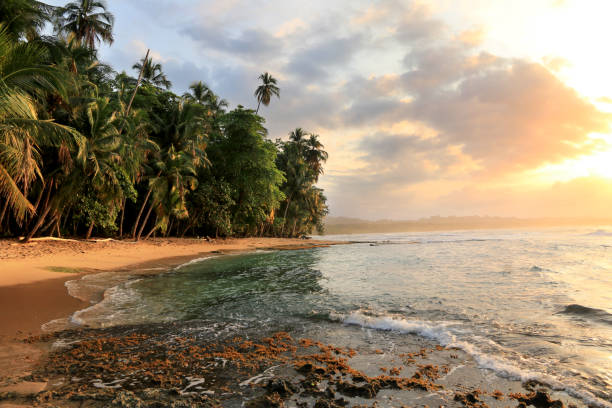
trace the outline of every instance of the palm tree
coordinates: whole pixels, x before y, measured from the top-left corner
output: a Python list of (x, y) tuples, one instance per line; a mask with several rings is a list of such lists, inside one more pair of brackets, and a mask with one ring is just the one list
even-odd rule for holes
[(197, 81), (192, 83), (189, 87), (191, 92), (186, 92), (183, 96), (188, 99), (195, 102), (202, 104), (206, 103), (209, 97), (209, 95), (212, 91), (210, 89), (205, 83), (201, 81)]
[(74, 129), (46, 120), (39, 119), (36, 100), (31, 96), (30, 92), (41, 94), (46, 91), (60, 92), (64, 77), (53, 68), (42, 64), (40, 60), (46, 57), (44, 51), (39, 45), (31, 43), (15, 43), (6, 27), (0, 24), (0, 94), (0, 196), (13, 211), (17, 220), (23, 220), (26, 214), (33, 214), (34, 207), (27, 198), (30, 185), (37, 179), (42, 179), (40, 150), (42, 146), (73, 144), (80, 136)]
[(10, 36), (15, 40), (24, 36), (29, 39), (37, 38), (39, 33), (43, 28), (46, 22), (50, 20), (55, 8), (39, 1), (33, 0), (2, 0), (0, 3), (0, 23), (4, 24)]
[(317, 182), (319, 178), (319, 175), (323, 174), (323, 163), (327, 161), (328, 157), (328, 153), (323, 150), (324, 146), (319, 140), (319, 136), (315, 134), (310, 134), (306, 142), (306, 150), (305, 155), (306, 161), (309, 165), (313, 172), (315, 182)]
[[(149, 188), (139, 212), (132, 230), (133, 239), (139, 240), (153, 208), (155, 209), (157, 218), (152, 231), (161, 227), (164, 231), (173, 215), (177, 219), (183, 219), (188, 215), (186, 205), (186, 197), (188, 192), (196, 188), (197, 182), (195, 176), (197, 167), (210, 165), (205, 150), (207, 141), (205, 115), (205, 107), (182, 100), (173, 105), (167, 116), (162, 119), (162, 126), (159, 137), (160, 154), (153, 164), (156, 170), (157, 174), (149, 179)], [(151, 195), (153, 198), (148, 211), (140, 225), (140, 219)]]
[(171, 87), (172, 83), (168, 80), (165, 74), (163, 73), (161, 63), (153, 63), (152, 57), (145, 59), (144, 57), (138, 62), (133, 65), (132, 68), (139, 71), (142, 69), (142, 80), (153, 85), (167, 89)]
[(74, 36), (75, 39), (93, 50), (97, 43), (106, 42), (104, 43), (112, 44), (114, 40), (112, 32), (112, 27), (114, 22), (114, 18), (112, 14), (106, 10), (106, 2), (102, 0), (97, 1), (93, 0), (82, 0), (71, 2), (56, 11), (57, 21), (57, 28), (60, 33), (65, 33)]
[(277, 80), (273, 77), (267, 72), (266, 72), (258, 76), (262, 83), (256, 90), (254, 94), (258, 101), (258, 105), (256, 111), (257, 115), (261, 102), (266, 106), (268, 106), (271, 100), (272, 96), (276, 96), (279, 98), (280, 89), (277, 85)]

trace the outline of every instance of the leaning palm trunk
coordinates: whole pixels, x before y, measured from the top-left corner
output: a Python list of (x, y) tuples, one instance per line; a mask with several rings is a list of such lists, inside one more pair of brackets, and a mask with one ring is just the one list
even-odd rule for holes
[(139, 241), (145, 226), (146, 226), (148, 220), (150, 216), (152, 210), (154, 206), (151, 204), (148, 211), (135, 239), (137, 241)]
[[(140, 71), (136, 86), (126, 109), (125, 116), (127, 118), (131, 109), (132, 104), (138, 89), (141, 83), (144, 69), (145, 68), (145, 64), (143, 64)], [(144, 61), (147, 61), (149, 54), (150, 50), (148, 48), (147, 50)], [(122, 133), (124, 125), (125, 122), (123, 122), (119, 130), (119, 135)]]
[[(153, 186), (151, 186), (148, 191), (143, 203), (140, 209), (132, 229), (132, 238), (136, 240), (136, 233), (138, 228), (139, 222), (146, 205), (151, 194), (153, 189)], [(146, 219), (145, 222), (146, 224)]]
[(27, 243), (36, 233), (42, 225), (44, 221), (50, 210), (49, 200), (51, 191), (54, 183), (54, 179), (51, 179), (50, 183), (49, 183), (43, 208), (43, 211), (40, 215), (35, 225), (25, 237), (22, 241), (22, 243)]
[(94, 225), (94, 221), (92, 220), (88, 229), (85, 239), (88, 240), (92, 237), (91, 236), (93, 229)]
[(151, 235), (158, 227), (157, 222), (158, 218), (157, 215), (153, 226), (149, 232), (145, 237), (144, 240), (148, 240)]
[(119, 238), (121, 239), (123, 235), (123, 229), (124, 217), (126, 201), (125, 197), (122, 201), (121, 208), (121, 213), (119, 227)]
[(291, 202), (292, 194), (290, 194), (287, 200), (287, 204), (284, 212), (283, 219), (283, 224), (282, 224), (280, 236), (282, 237), (284, 233), (284, 229), (286, 224), (287, 214), (289, 207), (289, 206)]
[(2, 226), (5, 215), (7, 211), (8, 205), (9, 204), (8, 200), (6, 200), (3, 206), (2, 212), (0, 214), (0, 231), (2, 228)]

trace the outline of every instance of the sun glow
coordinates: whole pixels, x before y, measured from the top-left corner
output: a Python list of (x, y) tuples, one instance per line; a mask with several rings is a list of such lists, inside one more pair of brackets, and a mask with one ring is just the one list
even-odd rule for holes
[(608, 148), (593, 153), (589, 155), (584, 155), (569, 159), (557, 164), (549, 164), (541, 167), (533, 171), (529, 176), (534, 176), (542, 181), (566, 181), (580, 177), (599, 177), (612, 179), (612, 135), (606, 135), (598, 134), (596, 135), (591, 135), (591, 139), (598, 139), (608, 145)]

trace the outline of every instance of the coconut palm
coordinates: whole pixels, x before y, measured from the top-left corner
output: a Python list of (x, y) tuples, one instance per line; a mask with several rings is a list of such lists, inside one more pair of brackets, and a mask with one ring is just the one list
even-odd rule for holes
[[(162, 67), (160, 63), (154, 63), (152, 57), (145, 59), (144, 57), (138, 62), (133, 65), (132, 68), (138, 71), (143, 69), (143, 73), (142, 77), (143, 81), (153, 85), (167, 89), (171, 87), (172, 83), (168, 80), (166, 76), (163, 72)], [(143, 68), (144, 63), (144, 70)]]
[(38, 37), (39, 32), (43, 29), (45, 24), (50, 18), (55, 8), (39, 1), (33, 0), (2, 0), (0, 3), (0, 22), (5, 25), (10, 36), (15, 40), (25, 36), (26, 38), (31, 39)]
[(257, 115), (261, 102), (266, 106), (268, 106), (271, 100), (272, 96), (276, 96), (279, 98), (280, 89), (277, 85), (277, 80), (273, 77), (267, 72), (265, 72), (258, 77), (263, 83), (259, 86), (258, 86), (254, 94), (258, 101), (256, 112)]
[[(153, 208), (155, 209), (157, 219), (153, 227), (165, 230), (171, 217), (181, 219), (187, 217), (186, 194), (197, 187), (196, 168), (210, 165), (205, 150), (207, 141), (205, 115), (205, 107), (182, 100), (173, 105), (165, 117), (161, 119), (161, 126), (157, 140), (160, 149), (159, 158), (152, 164), (157, 174), (149, 178), (149, 189), (132, 230), (133, 239), (139, 240)], [(150, 197), (152, 198), (149, 208), (142, 223), (138, 229), (140, 218)]]
[(202, 81), (193, 82), (189, 87), (190, 92), (186, 92), (183, 96), (191, 101), (202, 104), (206, 103), (209, 97), (209, 93), (212, 92), (208, 86)]
[(72, 36), (78, 41), (93, 50), (96, 45), (102, 42), (112, 44), (114, 40), (112, 31), (114, 20), (112, 13), (108, 12), (106, 8), (106, 2), (103, 0), (81, 0), (79, 1), (71, 2), (56, 10), (55, 14), (57, 18), (57, 30), (61, 33), (67, 34)]
[(314, 181), (317, 182), (319, 178), (319, 175), (323, 174), (323, 163), (327, 161), (328, 157), (328, 153), (323, 150), (324, 146), (319, 140), (319, 136), (315, 134), (310, 134), (306, 141), (306, 145), (305, 158), (313, 173)]
[(6, 205), (11, 207), (17, 219), (22, 220), (26, 214), (34, 212), (34, 207), (27, 199), (29, 188), (33, 181), (42, 178), (40, 167), (41, 163), (40, 150), (42, 146), (72, 144), (80, 136), (74, 129), (46, 120), (39, 119), (36, 101), (29, 93), (57, 92), (61, 90), (63, 76), (53, 68), (42, 64), (38, 61), (45, 57), (44, 51), (40, 46), (30, 43), (15, 43), (5, 27), (0, 24), (0, 86), (0, 194), (6, 201)]

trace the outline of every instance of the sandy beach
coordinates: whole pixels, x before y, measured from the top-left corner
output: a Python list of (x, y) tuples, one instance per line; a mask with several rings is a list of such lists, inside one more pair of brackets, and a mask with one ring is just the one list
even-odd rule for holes
[[(339, 407), (447, 406), (461, 408), (493, 408), (533, 406), (544, 408), (580, 407), (585, 405), (568, 394), (557, 392), (537, 380), (524, 382), (499, 377), (482, 368), (472, 356), (457, 347), (445, 347), (426, 337), (407, 335), (400, 330), (370, 331), (377, 321), (347, 321), (342, 325), (321, 319), (315, 326), (290, 333), (266, 331), (257, 326), (241, 331), (223, 329), (223, 320), (214, 331), (194, 331), (190, 321), (181, 321), (105, 327), (89, 327), (43, 334), (41, 325), (87, 307), (89, 303), (70, 296), (64, 283), (90, 274), (109, 271), (155, 273), (209, 254), (228, 254), (264, 249), (299, 249), (340, 244), (335, 241), (257, 238), (210, 241), (193, 239), (159, 239), (137, 243), (117, 241), (94, 242), (42, 240), (24, 246), (12, 241), (0, 241), (0, 391), (0, 407), (155, 407), (160, 406), (193, 407)], [(306, 252), (280, 252), (284, 255), (311, 256)], [(378, 251), (377, 247), (363, 246), (359, 251)], [(299, 274), (308, 277), (306, 270)]]
[(93, 241), (61, 240), (36, 240), (24, 245), (14, 240), (0, 240), (0, 339), (0, 392), (14, 390), (30, 392), (44, 386), (37, 384), (14, 384), (12, 379), (26, 375), (46, 351), (46, 345), (23, 343), (22, 339), (28, 336), (41, 334), (41, 325), (51, 320), (67, 316), (73, 312), (89, 305), (85, 302), (70, 296), (64, 284), (69, 280), (76, 279), (85, 274), (106, 271), (128, 270), (134, 267), (145, 265), (159, 267), (170, 267), (207, 253), (218, 252), (252, 251), (258, 249), (298, 249), (338, 243), (326, 241), (272, 238), (253, 238), (218, 240), (190, 239), (178, 239), (170, 238), (138, 242), (109, 240)]

